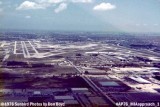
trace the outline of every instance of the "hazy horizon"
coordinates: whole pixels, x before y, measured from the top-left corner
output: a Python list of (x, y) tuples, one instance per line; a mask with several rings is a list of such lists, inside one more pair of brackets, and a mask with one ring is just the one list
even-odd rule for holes
[(34, 30), (57, 31), (76, 31), (93, 32), (91, 31), (100, 32), (132, 32), (143, 33), (147, 32), (155, 33), (160, 32), (160, 12), (159, 14), (160, 6), (160, 0), (140, 0), (142, 1), (136, 0), (132, 1), (124, 0), (118, 1), (120, 0), (15, 0), (0, 0), (0, 30)]

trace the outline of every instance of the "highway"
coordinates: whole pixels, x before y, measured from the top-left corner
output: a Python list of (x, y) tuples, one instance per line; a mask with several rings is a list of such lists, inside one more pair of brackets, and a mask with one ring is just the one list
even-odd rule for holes
[(81, 70), (76, 67), (78, 66), (75, 66), (72, 62), (68, 60), (69, 63), (81, 74), (82, 74), (82, 76), (81, 76), (89, 85), (90, 86), (92, 87), (95, 92), (99, 95), (100, 94), (104, 97), (106, 101), (108, 101), (109, 104), (110, 102), (115, 105), (115, 102), (101, 90), (88, 76), (84, 76), (86, 75), (82, 73), (84, 72), (82, 71)]

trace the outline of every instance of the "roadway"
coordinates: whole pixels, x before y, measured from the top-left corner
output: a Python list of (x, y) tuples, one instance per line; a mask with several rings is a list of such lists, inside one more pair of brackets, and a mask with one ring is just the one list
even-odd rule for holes
[(92, 87), (95, 92), (99, 95), (103, 96), (108, 103), (110, 103), (110, 102), (115, 105), (115, 103), (110, 97), (105, 94), (106, 93), (102, 91), (90, 78), (84, 74), (84, 71), (81, 71), (81, 70), (76, 67), (78, 66), (75, 66), (72, 62), (68, 60), (69, 63), (81, 74), (83, 75), (81, 76), (89, 85), (90, 86)]

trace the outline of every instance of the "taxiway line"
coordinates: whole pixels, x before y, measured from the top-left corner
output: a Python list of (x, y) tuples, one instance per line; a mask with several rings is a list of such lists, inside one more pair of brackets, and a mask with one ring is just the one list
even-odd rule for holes
[(23, 42), (21, 41), (22, 50), (23, 52), (24, 58), (27, 58), (26, 51), (25, 53)]
[(32, 44), (30, 41), (28, 41), (31, 46), (37, 55), (38, 54), (40, 53), (36, 50), (36, 49)]

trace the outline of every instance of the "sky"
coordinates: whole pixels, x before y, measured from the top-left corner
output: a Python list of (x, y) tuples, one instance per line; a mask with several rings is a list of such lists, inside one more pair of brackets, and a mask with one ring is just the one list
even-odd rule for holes
[(108, 32), (106, 31), (117, 32), (160, 32), (160, 0), (0, 0), (0, 29), (17, 29), (17, 30), (21, 29), (26, 30), (26, 29), (31, 30), (44, 30), (65, 31), (103, 31)]

